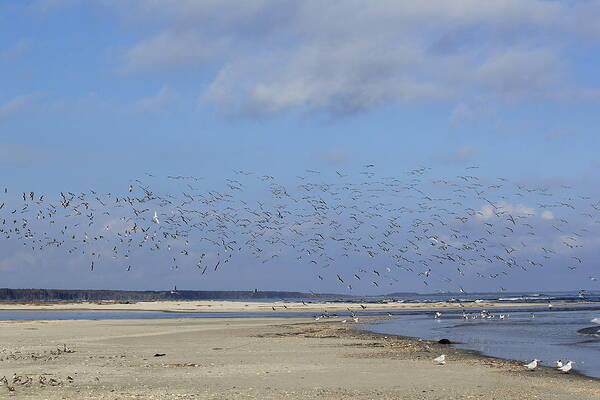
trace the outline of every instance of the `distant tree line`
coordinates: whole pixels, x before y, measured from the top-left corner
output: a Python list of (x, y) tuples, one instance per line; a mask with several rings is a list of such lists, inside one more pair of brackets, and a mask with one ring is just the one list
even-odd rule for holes
[(68, 301), (76, 302), (87, 301), (145, 301), (168, 300), (241, 300), (264, 299), (323, 299), (328, 298), (333, 299), (348, 298), (353, 296), (330, 294), (311, 294), (299, 292), (277, 291), (197, 291), (193, 290), (153, 291), (96, 290), (74, 290), (52, 289), (20, 289), (0, 288), (0, 301), (7, 302), (35, 302)]

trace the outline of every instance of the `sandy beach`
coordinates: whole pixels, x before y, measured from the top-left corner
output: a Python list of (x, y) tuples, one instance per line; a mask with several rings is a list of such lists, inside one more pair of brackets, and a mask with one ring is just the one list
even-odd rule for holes
[[(319, 322), (304, 319), (278, 318), (228, 319), (224, 318), (193, 319), (61, 321), (0, 321), (0, 377), (6, 376), (9, 384), (0, 386), (0, 398), (33, 399), (336, 399), (517, 399), (600, 399), (600, 381), (573, 374), (563, 375), (544, 367), (534, 372), (524, 371), (520, 363), (483, 357), (471, 352), (455, 350), (440, 344), (355, 331), (352, 326), (335, 321)], [(442, 353), (449, 355), (446, 366), (434, 366), (432, 359)]]
[[(473, 308), (548, 307), (548, 303), (508, 303), (484, 301), (458, 304), (445, 302), (411, 303), (390, 302), (386, 303), (326, 302), (262, 302), (207, 300), (190, 300), (188, 301), (164, 301), (116, 302), (112, 301), (100, 302), (44, 302), (32, 303), (10, 302), (0, 303), (0, 310), (14, 311), (132, 311), (175, 312), (255, 312), (259, 313), (282, 312), (335, 312), (353, 310), (353, 311), (372, 310), (390, 311), (421, 310), (427, 309), (436, 310), (465, 308), (469, 309)], [(569, 305), (574, 303), (553, 303), (554, 306)]]

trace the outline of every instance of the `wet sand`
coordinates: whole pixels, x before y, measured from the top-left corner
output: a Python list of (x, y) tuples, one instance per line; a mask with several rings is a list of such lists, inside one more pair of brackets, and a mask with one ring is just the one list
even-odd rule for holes
[[(351, 310), (362, 311), (361, 303), (338, 302), (312, 302), (308, 303), (296, 302), (263, 302), (207, 300), (202, 301), (190, 300), (188, 301), (158, 301), (136, 302), (75, 302), (5, 303), (0, 303), (0, 310), (13, 311), (38, 311), (42, 310), (55, 311), (153, 311), (176, 312), (256, 312), (260, 313), (273, 312), (335, 312)], [(369, 310), (395, 311), (433, 309), (437, 310), (461, 308), (459, 304), (446, 302), (424, 303), (406, 303), (390, 302), (388, 303), (362, 303)], [(547, 307), (548, 303), (517, 303), (481, 302), (479, 303), (462, 303), (463, 308), (483, 308), (538, 307), (542, 308)], [(571, 305), (574, 303), (552, 303), (556, 306)]]
[[(483, 357), (473, 352), (454, 350), (448, 346), (428, 342), (356, 331), (351, 325), (333, 321), (321, 322), (304, 319), (261, 318), (243, 319), (208, 318), (204, 319), (63, 321), (0, 321), (0, 377), (6, 376), (10, 384), (0, 386), (0, 398), (31, 399), (362, 399), (556, 399), (582, 400), (600, 399), (600, 381), (572, 374), (565, 375), (548, 368), (532, 372), (524, 371), (520, 363)], [(435, 366), (431, 359), (443, 353), (449, 355), (446, 366)]]

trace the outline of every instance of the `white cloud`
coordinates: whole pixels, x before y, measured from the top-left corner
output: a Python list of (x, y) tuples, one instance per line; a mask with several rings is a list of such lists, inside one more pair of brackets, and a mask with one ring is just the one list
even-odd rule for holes
[(476, 70), (477, 79), (485, 86), (493, 88), (495, 93), (502, 96), (515, 96), (537, 94), (543, 94), (548, 91), (558, 93), (562, 80), (561, 63), (559, 54), (554, 49), (516, 49), (512, 48), (503, 52), (492, 55), (481, 65)]
[(183, 67), (200, 63), (208, 62), (218, 55), (226, 46), (227, 39), (210, 37), (204, 38), (202, 34), (194, 31), (178, 31), (163, 31), (138, 43), (128, 51), (125, 57), (125, 71), (157, 71), (165, 69)]
[(554, 215), (551, 211), (547, 210), (546, 210), (541, 213), (541, 218), (544, 219), (549, 220), (554, 219)]
[(495, 210), (491, 205), (487, 204), (483, 205), (477, 213), (477, 217), (483, 219), (488, 219), (494, 216), (495, 215), (494, 210)]
[[(571, 43), (587, 42), (597, 45), (600, 40), (600, 30), (596, 21), (600, 15), (600, 0), (594, 0), (583, 3), (535, 0), (377, 1), (347, 1), (341, 2), (266, 0), (251, 2), (234, 1), (150, 0), (104, 1), (112, 5), (129, 24), (150, 24), (153, 32), (130, 47), (124, 56), (124, 69), (130, 73), (185, 69), (197, 72), (199, 79), (210, 82), (201, 99), (227, 113), (260, 116), (294, 110), (322, 110), (336, 114), (354, 113), (390, 103), (443, 101), (462, 102), (476, 98), (574, 100), (598, 101), (600, 92), (592, 87), (578, 87), (574, 82), (564, 50)], [(464, 108), (456, 112), (463, 117), (468, 110)]]
[(305, 46), (292, 52), (279, 53), (257, 60), (230, 63), (222, 69), (202, 99), (234, 113), (256, 115), (276, 113), (294, 108), (321, 109), (340, 114), (366, 110), (389, 101), (403, 101), (410, 102), (425, 99), (439, 99), (447, 97), (444, 88), (432, 84), (403, 76), (403, 72), (412, 68), (416, 69), (422, 64), (420, 51), (408, 45), (404, 48), (399, 44), (393, 54), (388, 53), (382, 48), (371, 48), (375, 44), (365, 41), (345, 44), (338, 47)]
[(478, 217), (482, 219), (488, 219), (496, 216), (495, 212), (501, 212), (515, 216), (522, 216), (527, 217), (536, 215), (536, 211), (534, 208), (528, 207), (522, 204), (513, 204), (503, 201), (494, 204), (495, 208), (491, 204), (486, 204), (481, 207), (477, 214)]

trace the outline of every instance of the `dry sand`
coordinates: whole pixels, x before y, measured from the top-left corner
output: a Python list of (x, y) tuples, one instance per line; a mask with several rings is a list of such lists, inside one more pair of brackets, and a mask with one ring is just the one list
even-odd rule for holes
[[(357, 303), (333, 302), (315, 302), (311, 303), (293, 302), (259, 302), (237, 301), (203, 300), (205, 301), (188, 300), (190, 301), (158, 301), (136, 302), (72, 302), (8, 303), (0, 303), (0, 310), (16, 311), (21, 310), (37, 311), (41, 310), (54, 311), (153, 311), (180, 312), (304, 312), (329, 312), (344, 311), (348, 309), (362, 311), (362, 306)], [(435, 303), (406, 303), (390, 302), (388, 303), (364, 303), (368, 310), (384, 310), (388, 311), (401, 310), (436, 309), (448, 309), (461, 307), (456, 303), (439, 302)], [(478, 303), (464, 303), (463, 308), (524, 307), (547, 307), (547, 303), (516, 303), (480, 302)], [(574, 303), (552, 303), (556, 306), (571, 305)]]
[[(15, 374), (21, 382), (32, 378), (32, 383), (10, 383), (11, 393), (6, 385), (0, 386), (0, 399), (343, 399), (558, 399), (581, 400), (600, 399), (600, 381), (574, 375), (562, 375), (548, 368), (527, 373), (518, 363), (482, 357), (470, 352), (454, 350), (447, 346), (409, 339), (357, 332), (351, 326), (337, 322), (317, 322), (298, 319), (264, 318), (256, 319), (197, 318), (192, 319), (0, 322), (0, 378), (5, 375), (10, 382)], [(448, 354), (448, 365), (434, 366), (431, 360), (442, 353)], [(63, 344), (75, 352), (64, 352)], [(38, 383), (42, 374), (47, 384)]]

